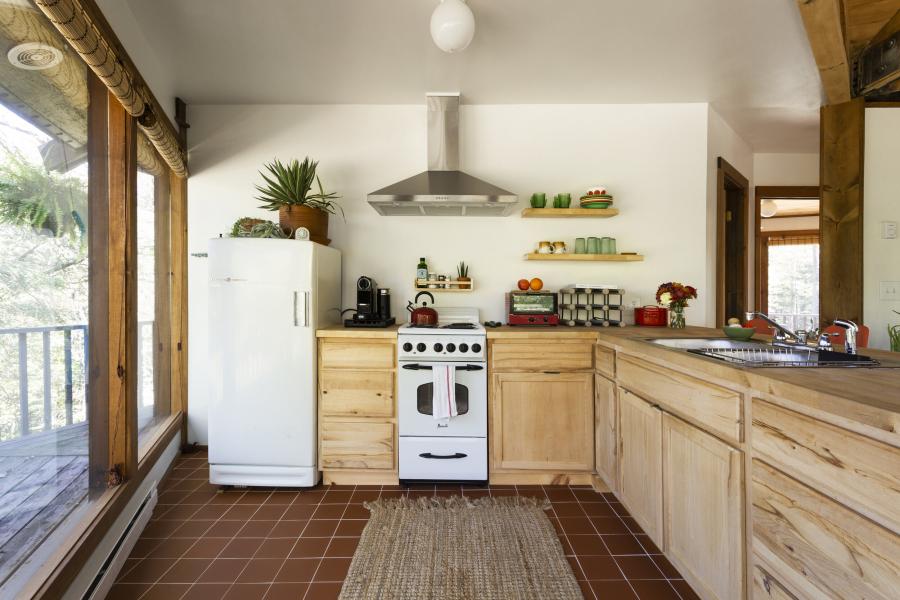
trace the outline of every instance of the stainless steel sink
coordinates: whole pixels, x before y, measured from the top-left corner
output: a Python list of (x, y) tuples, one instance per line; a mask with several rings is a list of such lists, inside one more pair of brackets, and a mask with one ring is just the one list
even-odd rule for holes
[(821, 351), (811, 347), (779, 346), (759, 341), (741, 341), (722, 338), (672, 338), (668, 339), (645, 339), (650, 343), (712, 358), (737, 365), (754, 367), (878, 367), (879, 362), (869, 357), (829, 351)]

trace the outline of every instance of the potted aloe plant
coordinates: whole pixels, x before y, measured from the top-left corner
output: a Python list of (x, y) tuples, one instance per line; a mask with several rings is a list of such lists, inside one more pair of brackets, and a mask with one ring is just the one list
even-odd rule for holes
[[(259, 207), (279, 212), (279, 224), (287, 236), (291, 236), (300, 226), (309, 230), (311, 240), (327, 246), (330, 242), (328, 235), (328, 220), (330, 215), (343, 210), (335, 201), (340, 197), (331, 192), (326, 193), (316, 173), (318, 162), (306, 157), (302, 163), (295, 159), (286, 164), (277, 159), (265, 165), (265, 171), (259, 172), (266, 185), (256, 185), (257, 190), (261, 195), (256, 198), (264, 203)], [(319, 192), (312, 192), (313, 182), (317, 187)]]

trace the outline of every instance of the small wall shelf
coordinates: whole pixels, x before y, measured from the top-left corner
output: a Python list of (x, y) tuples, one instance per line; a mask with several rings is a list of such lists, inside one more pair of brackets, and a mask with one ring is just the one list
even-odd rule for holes
[(644, 260), (644, 256), (636, 254), (576, 254), (572, 253), (556, 254), (548, 254), (530, 253), (525, 255), (525, 260), (546, 261), (581, 261), (614, 262), (639, 262)]
[[(414, 289), (417, 291), (427, 291), (433, 293), (443, 293), (448, 292), (452, 293), (465, 292), (471, 292), (474, 287), (474, 280), (463, 282), (456, 280), (435, 281), (424, 279), (414, 279)], [(429, 284), (441, 286), (448, 285), (452, 287), (445, 287), (429, 288)]]
[(577, 217), (608, 218), (618, 215), (618, 210), (614, 208), (608, 208), (604, 209), (596, 208), (524, 208), (521, 214), (522, 218), (570, 218)]

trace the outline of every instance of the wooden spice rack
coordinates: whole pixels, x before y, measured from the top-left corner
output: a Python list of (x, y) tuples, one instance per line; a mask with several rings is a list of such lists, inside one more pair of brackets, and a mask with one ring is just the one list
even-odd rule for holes
[[(443, 293), (447, 292), (451, 293), (468, 292), (472, 291), (474, 287), (474, 280), (464, 281), (452, 280), (438, 281), (423, 279), (414, 279), (414, 289), (418, 291), (423, 291)], [(427, 286), (430, 284), (441, 286), (451, 286), (449, 287), (443, 287), (431, 288)]]

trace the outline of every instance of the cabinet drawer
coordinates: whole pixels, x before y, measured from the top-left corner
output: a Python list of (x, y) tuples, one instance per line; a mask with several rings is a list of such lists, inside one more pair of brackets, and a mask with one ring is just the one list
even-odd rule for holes
[(636, 393), (694, 421), (710, 430), (736, 442), (741, 441), (741, 397), (739, 393), (654, 364), (640, 362), (636, 359), (620, 355), (617, 360), (617, 375), (620, 385)]
[(392, 417), (394, 413), (394, 371), (366, 371), (346, 369), (322, 369), (319, 375), (319, 384), (321, 395), (320, 407), (323, 415), (345, 416)]
[(593, 344), (589, 342), (551, 341), (528, 341), (502, 341), (494, 342), (491, 347), (491, 367), (493, 371), (527, 371), (531, 372), (552, 371), (587, 371), (593, 369)]
[(329, 469), (339, 468), (356, 469), (394, 469), (394, 424), (387, 422), (350, 422), (322, 419), (320, 436), (321, 442), (321, 467)]
[(594, 366), (595, 370), (610, 378), (615, 378), (615, 352), (614, 350), (598, 344), (594, 346)]
[(812, 482), (815, 487), (898, 533), (900, 529), (900, 450), (882, 443), (754, 398), (752, 408), (752, 444), (755, 452), (787, 473)]
[(764, 566), (760, 565), (758, 562), (753, 566), (752, 577), (752, 589), (751, 596), (752, 600), (798, 600), (798, 597), (788, 591), (786, 587), (773, 576)]
[(377, 369), (392, 369), (395, 365), (394, 349), (395, 345), (392, 341), (379, 342), (369, 341), (341, 340), (325, 340), (320, 343), (320, 349), (319, 368)]
[(839, 598), (860, 598), (885, 600), (895, 598), (900, 585), (900, 537), (758, 460), (754, 460), (752, 480), (753, 513), (752, 526), (755, 547), (770, 557), (779, 572), (791, 572), (795, 578), (820, 592), (820, 597)]

